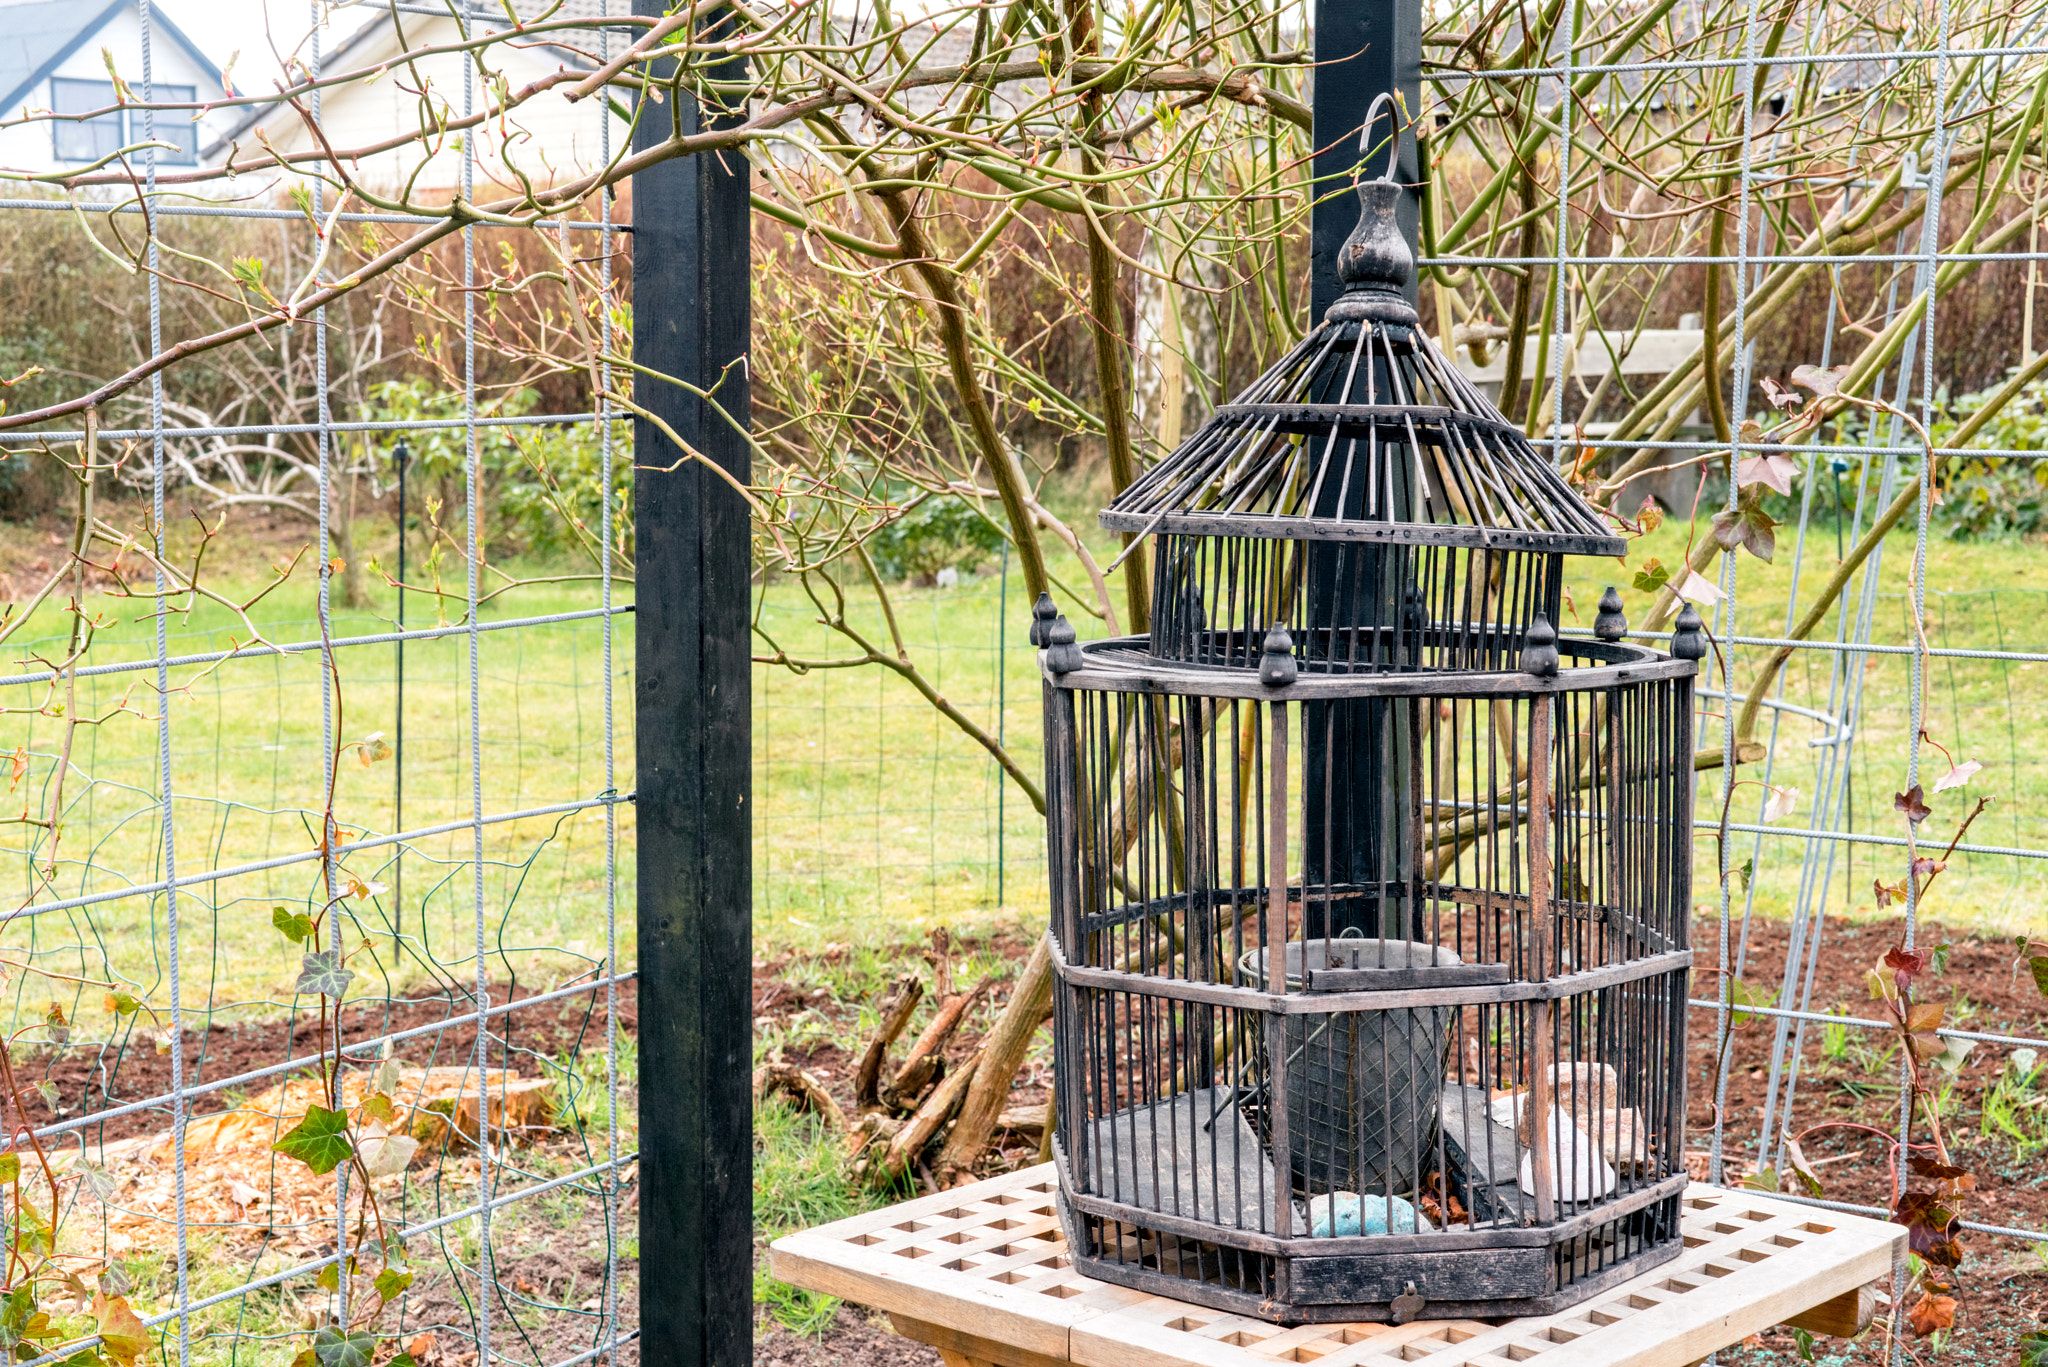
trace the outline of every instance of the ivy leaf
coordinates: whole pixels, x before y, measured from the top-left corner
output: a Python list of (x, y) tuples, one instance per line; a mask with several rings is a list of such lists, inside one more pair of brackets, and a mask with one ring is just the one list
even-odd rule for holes
[(373, 1287), (381, 1299), (388, 1302), (404, 1292), (412, 1283), (414, 1274), (388, 1267), (378, 1273), (373, 1282)]
[(1896, 986), (1901, 993), (1909, 990), (1914, 979), (1924, 971), (1927, 965), (1927, 954), (1922, 951), (1906, 949), (1902, 946), (1895, 946), (1887, 950), (1880, 963), (1893, 973)]
[(122, 1264), (115, 1262), (107, 1265), (96, 1277), (99, 1293), (109, 1297), (125, 1296), (132, 1288), (132, 1280)]
[(11, 1183), (17, 1180), (20, 1174), (20, 1159), (18, 1154), (14, 1153), (0, 1154), (0, 1183)]
[(126, 992), (114, 992), (106, 994), (104, 1001), (105, 1008), (117, 1017), (125, 1017), (134, 1015), (140, 1010), (141, 1002), (131, 994)]
[(337, 1291), (339, 1284), (339, 1273), (337, 1264), (330, 1263), (321, 1269), (316, 1278), (316, 1286), (330, 1292)]
[(53, 1111), (57, 1110), (60, 1097), (59, 1090), (54, 1082), (47, 1079), (34, 1081), (31, 1085), (47, 1106)]
[(1909, 1158), (1909, 1167), (1914, 1174), (1935, 1182), (1939, 1188), (1937, 1195), (1945, 1197), (1962, 1195), (1976, 1190), (1976, 1178), (1969, 1170), (1952, 1164), (1946, 1164), (1917, 1153)]
[(1760, 506), (1747, 505), (1732, 509), (1726, 509), (1714, 515), (1711, 523), (1714, 539), (1723, 549), (1731, 551), (1745, 548), (1758, 558), (1770, 563), (1775, 553), (1775, 528), (1777, 524)]
[(1881, 910), (1895, 901), (1904, 902), (1906, 895), (1906, 889), (1903, 881), (1897, 885), (1887, 885), (1880, 879), (1873, 879), (1873, 887), (1876, 906)]
[(367, 768), (373, 764), (390, 758), (394, 752), (390, 744), (384, 739), (383, 732), (371, 732), (360, 742), (354, 746), (361, 767)]
[(1910, 1249), (1925, 1261), (1941, 1266), (1955, 1267), (1962, 1259), (1962, 1250), (1955, 1234), (1961, 1218), (1934, 1193), (1911, 1191), (1902, 1194), (1890, 1219), (1908, 1228)]
[(1945, 1015), (1945, 1004), (1937, 1003), (1916, 1003), (1907, 1014), (1907, 1029), (1915, 1033), (1938, 1030)]
[[(37, 1309), (32, 1283), (24, 1282), (0, 1303), (0, 1350), (14, 1351), (27, 1340), (51, 1336), (49, 1316)], [(34, 1356), (32, 1350), (20, 1356)]]
[(51, 1001), (45, 1019), (49, 1040), (58, 1044), (68, 1043), (70, 1036), (69, 1024), (60, 1002)]
[(1908, 817), (1910, 823), (1915, 826), (1921, 824), (1932, 812), (1925, 802), (1922, 790), (1919, 785), (1915, 785), (1905, 793), (1896, 793), (1894, 799), (1894, 808)]
[(1783, 495), (1791, 494), (1791, 480), (1797, 473), (1796, 462), (1774, 450), (1767, 450), (1739, 461), (1737, 469), (1737, 483), (1739, 488), (1761, 485), (1770, 488)]
[(316, 1106), (310, 1107), (304, 1119), (275, 1143), (271, 1149), (303, 1162), (317, 1175), (326, 1175), (355, 1152), (347, 1134), (348, 1127), (345, 1113)]
[(1754, 869), (1754, 856), (1743, 863), (1740, 867), (1731, 872), (1739, 879), (1742, 887), (1746, 893), (1753, 877)]
[(2048, 1330), (2034, 1330), (2020, 1337), (2018, 1343), (2020, 1367), (2048, 1367)]
[(396, 1119), (396, 1108), (390, 1097), (380, 1090), (365, 1098), (360, 1107), (361, 1114), (366, 1117), (372, 1117), (388, 1125)]
[(1732, 976), (1729, 980), (1729, 1000), (1731, 1007), (1731, 1023), (1737, 1026), (1747, 1024), (1756, 1019), (1752, 1011), (1741, 1009), (1765, 1006), (1767, 1002), (1763, 995), (1738, 978)]
[(1760, 379), (1760, 384), (1769, 402), (1780, 411), (1787, 411), (1801, 406), (1802, 400), (1788, 389), (1780, 386), (1770, 376), (1765, 376)]
[(1908, 1311), (1908, 1319), (1915, 1335), (1922, 1337), (1953, 1328), (1957, 1307), (1957, 1301), (1951, 1296), (1924, 1293)]
[(375, 1349), (376, 1339), (365, 1331), (347, 1331), (330, 1325), (316, 1332), (313, 1342), (313, 1352), (319, 1367), (370, 1367)]
[(1637, 570), (1633, 580), (1633, 586), (1640, 592), (1653, 593), (1664, 586), (1670, 578), (1670, 572), (1658, 559), (1653, 558), (1646, 561), (1642, 567)]
[(373, 1091), (388, 1094), (396, 1090), (401, 1077), (401, 1065), (396, 1058), (386, 1058), (380, 1062), (375, 1072), (372, 1084)]
[(1809, 389), (1817, 395), (1826, 396), (1836, 393), (1842, 380), (1851, 368), (1846, 363), (1825, 369), (1810, 365), (1800, 365), (1791, 372), (1791, 383)]
[(1763, 811), (1763, 822), (1771, 823), (1793, 814), (1796, 809), (1800, 794), (1797, 788), (1772, 786)]
[(1785, 1150), (1789, 1170), (1798, 1177), (1810, 1196), (1819, 1197), (1823, 1195), (1824, 1189), (1816, 1171), (1796, 1140), (1786, 1137)]
[(103, 1294), (95, 1299), (93, 1314), (102, 1343), (107, 1355), (122, 1367), (132, 1367), (135, 1360), (148, 1352), (150, 1345), (149, 1331), (123, 1295), (107, 1296)]
[(1661, 524), (1665, 516), (1662, 508), (1655, 500), (1653, 496), (1646, 496), (1638, 511), (1637, 520), (1643, 534), (1647, 535), (1654, 532)]
[(1794, 1328), (1794, 1339), (1800, 1361), (1813, 1364), (1816, 1360), (1814, 1350), (1814, 1338), (1810, 1332), (1801, 1328)]
[(1676, 585), (1678, 595), (1696, 606), (1714, 606), (1726, 596), (1718, 587), (1697, 572), (1688, 567), (1684, 579)]
[(305, 942), (313, 932), (313, 925), (310, 917), (304, 913), (295, 913), (283, 906), (274, 906), (273, 911), (273, 925), (288, 939), (296, 943)]
[(1984, 766), (1979, 762), (1971, 760), (1956, 765), (1935, 782), (1933, 792), (1938, 793), (1953, 788), (1963, 787), (1974, 775), (1982, 770)]
[(340, 949), (336, 948), (321, 953), (304, 955), (302, 959), (302, 972), (295, 985), (295, 991), (302, 993), (315, 993), (339, 1000), (344, 994), (349, 983), (355, 975), (342, 966)]
[(372, 1178), (393, 1175), (406, 1170), (419, 1147), (419, 1141), (408, 1136), (394, 1136), (386, 1133), (381, 1125), (371, 1124), (358, 1140), (358, 1151), (365, 1170)]
[(109, 1201), (117, 1189), (116, 1181), (105, 1167), (89, 1163), (82, 1163), (79, 1167), (81, 1179), (80, 1190), (102, 1203)]
[(1772, 1167), (1765, 1167), (1744, 1178), (1741, 1184), (1743, 1188), (1771, 1194), (1778, 1194), (1780, 1190), (1780, 1180), (1776, 1169)]

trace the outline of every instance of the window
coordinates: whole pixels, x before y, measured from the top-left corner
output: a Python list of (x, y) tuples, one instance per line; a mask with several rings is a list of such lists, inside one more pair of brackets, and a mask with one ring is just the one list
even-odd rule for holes
[[(76, 162), (93, 162), (112, 155), (125, 145), (144, 140), (145, 116), (140, 110), (118, 110), (78, 122), (58, 121), (53, 125), (57, 160)], [(52, 78), (52, 111), (60, 116), (113, 107), (117, 99), (111, 82)], [(191, 165), (197, 162), (198, 128), (186, 111), (159, 111), (155, 117), (157, 140), (171, 144), (174, 150), (159, 150), (160, 164)], [(169, 103), (191, 103), (197, 98), (195, 86), (157, 85), (152, 92), (157, 100)]]
[[(121, 113), (117, 112), (80, 122), (57, 121), (54, 125), (56, 158), (63, 161), (91, 162), (113, 154), (123, 145)], [(52, 80), (52, 109), (56, 115), (78, 114), (115, 105), (115, 92), (112, 83), (58, 78)]]

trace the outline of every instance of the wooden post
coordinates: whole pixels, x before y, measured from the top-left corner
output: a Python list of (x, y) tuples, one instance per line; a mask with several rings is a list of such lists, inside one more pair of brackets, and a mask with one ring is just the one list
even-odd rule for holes
[[(1341, 292), (1335, 266), (1338, 249), (1358, 222), (1357, 197), (1345, 192), (1360, 161), (1359, 138), (1369, 106), (1380, 93), (1393, 92), (1405, 103), (1408, 119), (1420, 117), (1421, 14), (1419, 0), (1317, 0), (1314, 16), (1313, 169), (1317, 199), (1312, 216), (1312, 327)], [(1416, 141), (1411, 132), (1403, 132), (1395, 179), (1412, 186), (1420, 180)], [(1403, 199), (1397, 216), (1411, 249), (1418, 245), (1419, 199), (1412, 189)], [(1411, 281), (1409, 296), (1413, 302), (1417, 286)]]
[[(690, 460), (652, 422), (635, 421), (637, 862), (640, 1031), (640, 1361), (671, 1367), (744, 1367), (752, 1362), (751, 1055), (750, 528), (746, 504), (721, 478)], [(750, 336), (749, 177), (745, 156), (730, 152), (662, 162), (633, 176), (634, 357), (647, 370), (691, 383), (714, 395), (710, 402), (645, 373), (635, 381), (636, 398), (742, 482), (750, 477), (750, 447), (717, 410), (745, 424), (750, 410), (745, 361)], [(641, 145), (715, 126), (723, 116), (684, 95), (650, 107), (635, 136)], [(634, 0), (634, 14), (659, 19), (668, 0)]]

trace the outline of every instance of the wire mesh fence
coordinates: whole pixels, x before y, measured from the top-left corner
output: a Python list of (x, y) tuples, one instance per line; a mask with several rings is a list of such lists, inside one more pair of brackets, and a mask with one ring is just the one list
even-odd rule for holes
[[(619, 245), (607, 202), (567, 227), (462, 227), (446, 263), (449, 383), (424, 410), (387, 404), (363, 421), (362, 321), (315, 303), (251, 362), (251, 401), (213, 409), (192, 369), (160, 368), (134, 400), (2, 437), (16, 473), (34, 456), (62, 472), (61, 522), (0, 628), (11, 652), (0, 698), (12, 806), (0, 844), (10, 886), (6, 1089), (10, 1356), (26, 1361), (545, 1363), (636, 1360), (629, 1196), (635, 1143), (631, 934), (616, 912), (631, 902), (630, 711), (615, 706), (632, 593), (614, 536), (616, 474), (631, 468), (605, 412), (508, 411), (480, 378), (478, 283), (494, 255), (576, 236), (607, 286)], [(191, 297), (192, 235), (262, 229), (274, 264), (300, 263), (312, 293), (329, 252), (370, 247), (378, 227), (419, 227), (413, 214), (340, 212), (361, 197), (318, 175), (239, 200), (199, 201), (157, 187), (187, 114), (151, 78), (183, 39), (141, 0), (138, 73), (124, 70), (126, 195), (7, 199), (0, 216), (68, 215), (87, 233), (144, 233), (130, 321), (143, 356), (193, 334), (190, 315), (168, 318), (167, 296)], [(486, 563), (487, 520), (509, 495), (490, 444), (580, 425), (596, 457), (588, 570), (523, 579)], [(387, 499), (412, 442), (437, 457), (394, 528), (335, 524)], [(228, 517), (236, 504), (313, 512), (313, 544)], [(297, 66), (317, 121), (326, 15), (317, 3)], [(479, 188), (478, 155), (461, 141), (434, 149), (467, 199)], [(430, 11), (465, 42), (509, 23), (459, 6)], [(477, 108), (478, 70), (460, 61), (441, 93), (449, 110)], [(617, 121), (600, 101), (583, 122), (596, 162), (608, 161)], [(235, 257), (246, 298), (274, 302), (259, 258)], [(15, 336), (33, 346), (54, 320), (28, 318)], [(601, 4), (588, 41), (607, 50)]]

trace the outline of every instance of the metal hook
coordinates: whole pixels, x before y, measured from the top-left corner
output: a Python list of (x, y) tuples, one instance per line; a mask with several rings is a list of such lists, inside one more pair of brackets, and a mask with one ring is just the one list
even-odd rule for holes
[(1358, 149), (1362, 157), (1370, 152), (1370, 141), (1383, 104), (1387, 106), (1393, 118), (1393, 134), (1385, 172), (1373, 179), (1383, 183), (1393, 183), (1398, 164), (1402, 105), (1398, 103), (1393, 92), (1381, 91), (1373, 100), (1369, 106), (1361, 131)]

